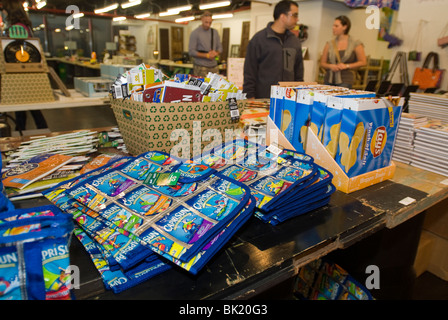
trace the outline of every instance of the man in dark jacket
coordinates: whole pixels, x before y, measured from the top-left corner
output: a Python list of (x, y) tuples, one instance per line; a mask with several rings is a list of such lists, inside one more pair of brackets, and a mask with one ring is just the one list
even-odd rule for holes
[(271, 85), (278, 84), (279, 81), (303, 81), (303, 73), (304, 75), (302, 52), (301, 44), (299, 40), (290, 30), (297, 24), (298, 18), (298, 5), (295, 1), (283, 0), (278, 3), (274, 9), (274, 22), (268, 23), (267, 27), (255, 34), (248, 44), (244, 67), (244, 75), (243, 92), (247, 94), (247, 98), (270, 98)]

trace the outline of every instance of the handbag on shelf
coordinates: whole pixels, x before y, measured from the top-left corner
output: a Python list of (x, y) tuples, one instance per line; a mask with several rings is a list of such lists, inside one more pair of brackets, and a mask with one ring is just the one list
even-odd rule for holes
[(417, 30), (417, 34), (415, 38), (414, 46), (412, 46), (416, 49), (411, 51), (408, 54), (408, 60), (411, 61), (421, 61), (422, 54), (421, 50), (422, 34), (423, 20), (420, 20)]
[[(420, 89), (435, 88), (439, 88), (444, 74), (444, 70), (439, 69), (439, 55), (435, 52), (429, 52), (425, 59), (422, 67), (416, 68), (414, 74), (412, 82), (413, 85), (418, 85)], [(429, 65), (432, 59), (433, 63), (433, 69), (429, 68)]]
[(448, 30), (448, 23), (447, 23), (439, 36), (439, 38), (437, 40), (437, 45), (441, 47), (442, 48), (444, 48), (448, 46), (448, 35), (446, 35)]

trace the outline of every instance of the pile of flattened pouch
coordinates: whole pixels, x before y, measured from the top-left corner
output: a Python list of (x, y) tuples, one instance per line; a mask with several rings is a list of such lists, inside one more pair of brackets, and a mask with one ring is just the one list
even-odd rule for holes
[(62, 183), (44, 192), (45, 196), (63, 211), (71, 214), (76, 223), (74, 232), (89, 254), (102, 277), (106, 288), (118, 293), (174, 267), (180, 267), (196, 275), (217, 251), (223, 247), (237, 231), (254, 215), (263, 221), (274, 225), (327, 204), (334, 189), (331, 183), (331, 173), (313, 163), (312, 157), (284, 149), (280, 154), (271, 153), (266, 147), (238, 139), (203, 153), (198, 157), (188, 160), (183, 160), (159, 151), (149, 151), (138, 156), (121, 158), (83, 175)]

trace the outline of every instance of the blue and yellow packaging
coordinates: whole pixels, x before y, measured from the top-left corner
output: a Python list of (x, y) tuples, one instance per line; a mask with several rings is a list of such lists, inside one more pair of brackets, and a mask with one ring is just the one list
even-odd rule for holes
[(281, 123), (279, 127), (281, 131), (288, 140), (292, 141), (293, 137), (294, 127), (294, 121), (296, 114), (297, 105), (296, 99), (297, 101), (297, 90), (294, 88), (287, 87), (285, 91), (285, 95), (283, 99), (282, 114), (281, 119)]
[(398, 126), (400, 120), (403, 103), (403, 98), (347, 98), (342, 100), (343, 104), (342, 118), (341, 122), (337, 153), (335, 159), (338, 164), (350, 178), (361, 174), (385, 167), (390, 165)]
[(315, 133), (318, 138), (322, 141), (323, 131), (323, 126), (326, 113), (327, 101), (330, 96), (341, 94), (349, 89), (340, 87), (336, 89), (315, 90), (311, 118), (310, 129)]
[(337, 87), (337, 88), (322, 90), (315, 91), (314, 99), (311, 118), (311, 122), (310, 127), (321, 141), (324, 142), (325, 123), (325, 119), (327, 110), (327, 106), (329, 102), (330, 97), (351, 98), (357, 97), (360, 98), (373, 98), (377, 95), (373, 92), (371, 92), (356, 90), (350, 90), (346, 88), (341, 87)]
[(291, 143), (295, 150), (300, 153), (305, 153), (305, 149), (307, 129), (311, 115), (313, 104), (314, 94), (314, 90), (310, 89), (304, 89), (298, 90), (296, 110), (294, 120), (294, 129), (292, 139), (288, 139)]
[(338, 148), (338, 143), (341, 124), (342, 115), (343, 111), (343, 102), (342, 98), (338, 97), (330, 96), (327, 101), (326, 112), (323, 125), (322, 144), (327, 150), (334, 159)]
[(284, 87), (276, 85), (277, 86), (271, 86), (270, 107), (270, 111), (269, 116), (276, 125), (276, 126), (280, 128), (281, 124), (281, 118), (283, 107), (283, 99), (285, 95), (286, 87)]

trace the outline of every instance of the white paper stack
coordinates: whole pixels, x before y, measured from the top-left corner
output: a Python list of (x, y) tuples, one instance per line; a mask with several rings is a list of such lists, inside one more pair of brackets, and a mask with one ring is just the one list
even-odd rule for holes
[(444, 123), (448, 123), (448, 94), (444, 94), (416, 93), (410, 93), (409, 106), (409, 112), (424, 115), (430, 118), (438, 119)]
[(94, 152), (97, 150), (98, 139), (96, 131), (84, 130), (86, 131), (80, 131), (48, 137), (40, 137), (40, 138), (24, 142), (20, 146), (17, 151), (10, 155), (11, 156), (10, 165), (18, 164), (40, 154), (61, 154), (75, 156), (82, 155)]
[(408, 113), (402, 113), (400, 122), (398, 128), (397, 135), (392, 158), (394, 160), (408, 164), (410, 164), (413, 156), (414, 149), (415, 129), (427, 123), (427, 117), (421, 115)]
[(448, 125), (439, 120), (432, 120), (417, 129), (414, 144), (414, 153), (411, 165), (433, 172), (443, 175), (448, 176)]

